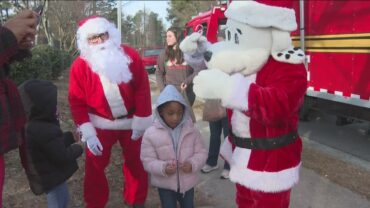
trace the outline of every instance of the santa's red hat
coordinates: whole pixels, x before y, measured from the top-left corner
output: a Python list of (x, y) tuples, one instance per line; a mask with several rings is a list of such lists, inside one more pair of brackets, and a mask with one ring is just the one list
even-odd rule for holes
[(233, 1), (225, 12), (225, 16), (229, 19), (250, 25), (254, 27), (264, 28), (269, 27), (273, 27), (281, 30), (290, 32), (296, 30), (297, 26), (295, 12), (293, 9), (291, 9), (293, 1), (292, 0), (288, 1), (276, 0), (275, 1), (269, 0), (260, 0), (258, 1)]
[(108, 32), (109, 36), (109, 39), (113, 40), (117, 45), (121, 45), (121, 35), (115, 25), (107, 20), (106, 18), (97, 16), (91, 16), (84, 19), (79, 22), (79, 27), (77, 30), (77, 43), (78, 47), (80, 50), (86, 46), (88, 37), (92, 35)]
[(90, 35), (97, 34), (101, 33), (108, 32), (109, 26), (113, 23), (111, 23), (106, 19), (102, 17), (96, 16), (91, 16), (84, 19), (79, 22), (79, 27), (77, 31), (77, 34), (86, 37)]
[(83, 26), (83, 24), (84, 24), (88, 21), (99, 17), (97, 16), (92, 16), (85, 18), (80, 21), (79, 23), (79, 27)]

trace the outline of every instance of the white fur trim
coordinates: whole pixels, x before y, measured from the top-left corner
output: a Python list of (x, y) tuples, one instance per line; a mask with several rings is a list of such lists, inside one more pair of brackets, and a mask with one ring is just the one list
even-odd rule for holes
[(95, 127), (100, 129), (117, 130), (130, 130), (131, 128), (132, 123), (132, 119), (125, 118), (123, 119), (110, 120), (99, 116), (94, 114), (89, 114), (89, 117), (91, 122)]
[(249, 90), (251, 83), (255, 81), (255, 79), (256, 75), (254, 74), (247, 76), (249, 77), (244, 77), (244, 76), (238, 73), (231, 76), (231, 86), (223, 86), (226, 88), (231, 88), (230, 92), (232, 92), (227, 96), (222, 98), (222, 102), (223, 106), (227, 107), (227, 108), (244, 110), (244, 111), (248, 110), (248, 98)]
[(145, 117), (141, 117), (135, 116), (133, 117), (132, 128), (134, 130), (145, 130), (152, 124), (153, 120), (152, 116)]
[(224, 159), (231, 165), (232, 161), (232, 145), (229, 140), (228, 137), (226, 137), (223, 143), (220, 148), (220, 154), (223, 158)]
[(243, 23), (248, 24), (254, 27), (264, 27), (262, 28), (273, 27), (287, 31), (292, 31), (296, 30), (297, 26), (295, 15), (295, 11), (292, 9), (281, 7), (274, 6), (270, 6), (253, 1), (232, 1), (228, 8), (225, 12), (225, 16), (230, 19)]
[(303, 51), (299, 48), (293, 48), (293, 46), (291, 46), (291, 47), (283, 51), (277, 52), (273, 52), (272, 55), (275, 60), (281, 62), (293, 64), (300, 64), (304, 63), (305, 57), (305, 55)]
[(87, 20), (83, 25), (78, 28), (77, 33), (77, 44), (78, 48), (80, 51), (87, 47), (88, 44), (87, 39), (90, 35), (108, 32), (110, 40), (111, 38), (116, 45), (120, 45), (121, 43), (121, 35), (115, 25), (106, 19), (102, 17), (98, 17)]
[(272, 41), (271, 52), (279, 52), (287, 49), (291, 47), (292, 43), (292, 40), (290, 36), (290, 33), (286, 31), (276, 30), (278, 29), (272, 29), (271, 31), (272, 37)]
[(299, 178), (299, 169), (301, 164), (291, 168), (276, 172), (271, 172), (257, 171), (246, 168), (250, 158), (251, 150), (243, 148), (235, 147), (233, 155), (231, 164), (230, 176), (230, 180), (234, 182), (242, 185), (254, 190), (266, 192), (280, 192), (291, 188), (298, 182)]
[(78, 127), (78, 131), (80, 132), (81, 136), (81, 140), (84, 142), (90, 137), (98, 135), (97, 134), (97, 133), (92, 123), (91, 122), (88, 122), (84, 123)]
[(250, 130), (250, 117), (247, 116), (242, 112), (238, 110), (234, 110), (231, 119), (231, 124), (233, 133), (237, 136), (245, 138), (246, 137), (251, 137)]
[(127, 115), (127, 110), (124, 104), (124, 102), (120, 93), (118, 85), (114, 83), (111, 83), (106, 77), (101, 75), (100, 78), (106, 99), (110, 107), (113, 117), (117, 118), (118, 117)]

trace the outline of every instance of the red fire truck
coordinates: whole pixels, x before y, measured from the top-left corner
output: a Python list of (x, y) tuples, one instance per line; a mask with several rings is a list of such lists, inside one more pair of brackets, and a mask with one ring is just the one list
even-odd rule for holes
[[(301, 115), (303, 119), (308, 119), (308, 113), (311, 109), (315, 109), (337, 115), (337, 125), (348, 123), (349, 118), (364, 121), (370, 121), (370, 5), (370, 1), (355, 0), (347, 1), (328, 0), (326, 1), (306, 1), (293, 1), (299, 27), (292, 35), (294, 45), (299, 46), (307, 53), (306, 66), (308, 73), (308, 80), (309, 86), (306, 94), (304, 107), (302, 108)], [(207, 37), (210, 42), (215, 42), (217, 31), (226, 23), (226, 19), (223, 13), (227, 8), (228, 2), (214, 7), (212, 10), (201, 14), (195, 17), (186, 24), (186, 34), (189, 34), (199, 28), (203, 28), (203, 34)]]
[(226, 2), (228, 1), (220, 1), (219, 5), (213, 7), (212, 10), (201, 13), (194, 17), (188, 22), (186, 23), (185, 36), (191, 34), (192, 32), (202, 30), (202, 34), (212, 43), (216, 42), (217, 40), (217, 35), (218, 33), (226, 23), (227, 18), (225, 17), (224, 13), (227, 8), (228, 3)]

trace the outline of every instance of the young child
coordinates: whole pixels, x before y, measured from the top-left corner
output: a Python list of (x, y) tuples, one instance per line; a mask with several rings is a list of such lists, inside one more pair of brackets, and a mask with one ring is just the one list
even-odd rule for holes
[(158, 97), (156, 112), (155, 110), (156, 118), (152, 126), (147, 129), (143, 137), (141, 149), (141, 159), (145, 169), (151, 176), (151, 181), (152, 185), (158, 188), (162, 208), (172, 208), (177, 207), (177, 200), (180, 204), (181, 208), (190, 208), (194, 207), (194, 186), (197, 184), (200, 170), (205, 163), (207, 156), (207, 151), (204, 146), (201, 135), (194, 125), (190, 117), (189, 107), (183, 97), (173, 85), (167, 85)]
[(20, 149), (22, 164), (25, 169), (31, 190), (34, 194), (39, 195), (46, 192), (47, 198), (47, 203), (49, 208), (64, 208), (68, 207), (69, 197), (68, 188), (66, 182), (78, 168), (76, 160), (83, 152), (82, 145), (75, 143), (74, 135), (70, 132), (63, 133), (59, 125), (57, 109), (57, 87), (52, 83), (48, 81), (38, 80), (30, 80), (23, 83), (19, 88), (22, 101), (28, 120), (25, 130), (25, 140)]

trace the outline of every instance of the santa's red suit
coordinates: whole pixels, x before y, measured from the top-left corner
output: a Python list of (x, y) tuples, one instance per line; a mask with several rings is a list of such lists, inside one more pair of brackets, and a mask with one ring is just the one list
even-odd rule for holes
[[(240, 208), (247, 207), (252, 207), (255, 202), (247, 200), (260, 198), (258, 207), (288, 207), (289, 201), (290, 190), (294, 184), (298, 182), (301, 159), (302, 143), (298, 135), (295, 135), (298, 128), (298, 112), (303, 100), (307, 85), (306, 74), (305, 68), (303, 64), (294, 64), (279, 62), (270, 57), (265, 65), (256, 74), (255, 79), (252, 83), (248, 82), (243, 82), (244, 77), (239, 79), (241, 84), (246, 86), (239, 86), (241, 90), (246, 89), (247, 94), (235, 96), (235, 99), (229, 101), (229, 106), (237, 105), (239, 101), (246, 100), (248, 108), (244, 111), (236, 110), (229, 110), (228, 113), (233, 135), (228, 137), (221, 149), (221, 155), (231, 163), (230, 180), (237, 183), (237, 202)], [(294, 135), (294, 139), (290, 144), (268, 149), (264, 147), (253, 147), (244, 148), (242, 146), (237, 146), (233, 136), (238, 137), (239, 135), (256, 140), (270, 139), (277, 138), (288, 135)], [(279, 202), (281, 196), (286, 199)]]
[(143, 168), (140, 158), (140, 152), (141, 138), (137, 140), (131, 140), (132, 129), (143, 131), (151, 124), (151, 103), (150, 88), (147, 74), (144, 68), (140, 57), (134, 49), (122, 45), (122, 49), (132, 62), (128, 66), (133, 77), (128, 81), (117, 84), (110, 82), (107, 78), (96, 73), (91, 69), (89, 64), (82, 57), (78, 57), (71, 66), (69, 91), (69, 99), (72, 115), (75, 122), (82, 132), (82, 136), (87, 138), (92, 135), (97, 137), (103, 147), (102, 156), (95, 156), (87, 148), (85, 167), (84, 196), (87, 207), (104, 207), (108, 201), (109, 193), (108, 182), (104, 172), (109, 162), (112, 146), (118, 141), (122, 149), (122, 155), (124, 159), (123, 169), (124, 181), (123, 197), (125, 202), (130, 205), (137, 204), (144, 204), (147, 194), (147, 175)]

